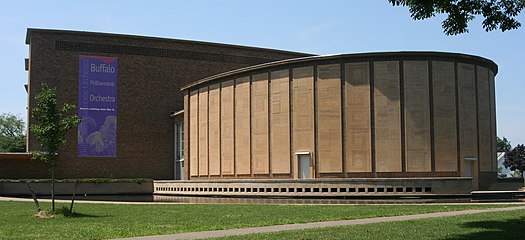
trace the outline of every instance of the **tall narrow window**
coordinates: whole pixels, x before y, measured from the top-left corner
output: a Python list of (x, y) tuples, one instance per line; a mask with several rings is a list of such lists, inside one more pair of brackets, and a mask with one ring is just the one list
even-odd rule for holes
[(183, 126), (183, 122), (180, 122), (175, 124), (175, 144), (174, 148), (175, 156), (175, 179), (178, 180), (184, 179), (184, 149)]
[(184, 150), (183, 152), (184, 141), (183, 136), (184, 132), (183, 127), (183, 122), (179, 122), (181, 123), (177, 123), (175, 127), (176, 129), (176, 147), (175, 152), (177, 161), (178, 160), (183, 160), (184, 158)]

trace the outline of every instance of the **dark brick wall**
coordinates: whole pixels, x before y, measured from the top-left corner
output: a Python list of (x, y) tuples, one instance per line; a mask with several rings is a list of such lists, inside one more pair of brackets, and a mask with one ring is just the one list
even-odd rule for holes
[(494, 185), (497, 181), (497, 173), (495, 172), (479, 172), (479, 189), (489, 190), (492, 185)]
[(37, 160), (32, 160), (31, 155), (22, 153), (0, 153), (0, 179), (27, 178), (50, 178), (50, 175), (48, 171), (48, 167), (43, 163)]
[[(77, 134), (76, 129), (69, 132), (67, 136), (68, 141), (61, 149), (57, 163), (57, 178), (111, 177), (118, 178), (144, 177), (158, 179), (173, 179), (173, 121), (170, 117), (170, 112), (183, 109), (183, 95), (179, 90), (182, 86), (211, 75), (264, 62), (306, 56), (306, 54), (295, 53), (265, 49), (242, 47), (225, 45), (119, 35), (62, 31), (32, 30), (28, 39), (30, 44), (29, 89), (29, 115), (35, 104), (34, 97), (39, 91), (42, 82), (58, 89), (57, 96), (59, 104), (66, 102), (78, 104), (78, 55), (113, 56), (119, 57), (118, 85), (117, 158), (77, 157)], [(84, 52), (57, 45), (57, 41), (61, 43), (81, 43), (82, 46), (98, 44), (96, 48), (82, 48)], [(42, 171), (29, 174), (23, 169), (15, 168), (9, 178), (26, 176), (41, 177)], [(29, 133), (29, 150), (37, 149), (39, 145)], [(144, 49), (159, 52), (166, 50), (173, 54), (140, 54)], [(139, 49), (138, 54), (127, 51), (118, 51), (114, 49), (131, 49)], [(28, 124), (33, 124), (33, 119), (29, 117)], [(211, 56), (208, 61), (205, 56)]]

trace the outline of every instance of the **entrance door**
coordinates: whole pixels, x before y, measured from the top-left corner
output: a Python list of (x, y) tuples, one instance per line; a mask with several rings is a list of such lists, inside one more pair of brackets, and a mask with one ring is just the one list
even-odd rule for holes
[(473, 161), (465, 161), (465, 176), (468, 177), (473, 177)]
[(311, 161), (310, 156), (309, 154), (300, 154), (299, 156), (298, 154), (299, 164), (299, 179), (307, 179), (311, 178), (310, 173), (310, 165)]

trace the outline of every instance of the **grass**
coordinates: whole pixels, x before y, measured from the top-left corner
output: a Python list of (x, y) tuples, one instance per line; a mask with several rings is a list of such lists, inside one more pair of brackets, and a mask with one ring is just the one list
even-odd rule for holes
[(525, 229), (525, 210), (518, 211), (486, 213), (449, 217), (415, 220), (352, 226), (311, 229), (299, 231), (286, 231), (274, 233), (268, 233), (247, 235), (225, 238), (224, 239), (297, 239), (303, 240), (326, 239), (357, 239), (361, 240), (374, 239), (404, 240), (413, 239), (421, 240), (430, 239), (456, 240), (471, 239), (475, 240), (510, 239), (524, 239)]
[[(495, 207), (503, 207), (496, 205), (352, 205), (254, 205), (172, 204), (129, 205), (121, 204), (75, 204), (75, 213), (66, 216), (59, 215), (49, 219), (41, 219), (34, 216), (34, 207), (32, 202), (0, 202), (0, 239), (101, 239), (168, 234), (187, 232), (273, 225), (321, 221), (351, 219), (401, 215), (470, 209), (479, 209)], [(49, 209), (49, 203), (43, 203), (43, 207)], [(57, 204), (58, 209), (68, 204)]]

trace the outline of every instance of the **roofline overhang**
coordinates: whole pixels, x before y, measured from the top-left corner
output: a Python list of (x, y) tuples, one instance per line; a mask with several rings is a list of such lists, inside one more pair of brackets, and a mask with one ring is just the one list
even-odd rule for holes
[(235, 48), (241, 49), (258, 50), (267, 52), (271, 52), (285, 54), (290, 54), (308, 56), (315, 56), (315, 54), (297, 52), (275, 49), (239, 45), (222, 43), (209, 42), (192, 40), (178, 39), (167, 38), (147, 36), (134, 35), (126, 34), (110, 33), (94, 32), (85, 31), (67, 30), (49, 29), (31, 28), (27, 28), (25, 43), (29, 45), (30, 43), (31, 35), (34, 33), (46, 33), (69, 34), (82, 35), (97, 36), (108, 37), (121, 38), (125, 38), (139, 40), (163, 41), (194, 44), (197, 45), (215, 46)]
[(346, 59), (354, 59), (358, 61), (383, 60), (393, 60), (397, 59), (410, 60), (416, 60), (421, 59), (427, 60), (431, 59), (437, 61), (454, 59), (477, 63), (488, 68), (494, 72), (495, 76), (498, 71), (498, 65), (491, 60), (478, 56), (460, 53), (441, 52), (433, 51), (400, 51), (398, 52), (381, 52), (363, 53), (341, 54), (314, 56), (295, 58), (265, 63), (237, 69), (214, 75), (204, 78), (190, 84), (184, 86), (179, 90), (183, 91), (205, 83), (229, 77), (234, 77), (249, 72), (288, 65), (319, 61)]
[(176, 117), (176, 116), (184, 114), (184, 110), (179, 110), (181, 111), (176, 111), (171, 113), (170, 116), (171, 117)]

